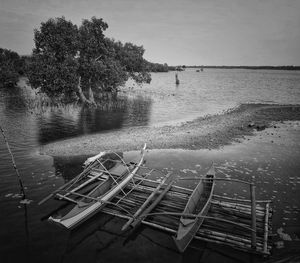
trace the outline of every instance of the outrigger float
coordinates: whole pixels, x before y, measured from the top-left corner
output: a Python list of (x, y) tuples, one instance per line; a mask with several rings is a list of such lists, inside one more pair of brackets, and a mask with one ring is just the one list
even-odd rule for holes
[[(134, 229), (142, 224), (171, 234), (179, 251), (183, 253), (193, 240), (200, 240), (217, 244), (230, 246), (239, 250), (269, 256), (272, 246), (270, 237), (272, 232), (272, 211), (269, 200), (255, 200), (255, 185), (244, 181), (221, 178), (217, 178), (213, 163), (205, 176), (188, 178), (177, 178), (181, 180), (199, 180), (194, 190), (175, 185), (176, 180), (172, 179), (171, 173), (165, 174), (160, 171), (143, 166), (146, 144), (139, 157), (127, 163), (116, 153), (111, 153), (109, 158), (99, 155), (92, 159), (83, 172), (48, 196), (39, 203), (43, 203), (52, 197), (57, 199), (67, 201), (74, 204), (72, 208), (59, 217), (49, 217), (50, 221), (68, 228), (74, 228), (96, 213), (101, 212), (116, 216), (127, 220), (121, 230)], [(215, 183), (222, 180), (250, 185), (250, 199), (242, 199), (232, 198), (216, 195), (214, 191)]]

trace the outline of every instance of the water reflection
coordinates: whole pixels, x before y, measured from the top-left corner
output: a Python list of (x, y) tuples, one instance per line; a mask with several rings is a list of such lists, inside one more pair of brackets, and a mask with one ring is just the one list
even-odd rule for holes
[(0, 93), (0, 103), (4, 105), (3, 110), (3, 114), (6, 115), (12, 113), (10, 112), (24, 113), (26, 109), (26, 94), (22, 88), (17, 87), (13, 87), (11, 88), (3, 88)]
[(66, 157), (53, 157), (53, 166), (55, 170), (55, 175), (63, 178), (64, 182), (66, 182), (72, 179), (77, 175), (83, 170), (83, 165), (84, 161), (90, 156), (78, 156), (70, 158)]
[(38, 137), (39, 143), (43, 144), (52, 141), (84, 134), (88, 134), (92, 133), (101, 132), (118, 129), (125, 127), (141, 125), (148, 125), (151, 111), (151, 100), (140, 96), (140, 97), (134, 99), (122, 98), (118, 98), (114, 101), (106, 102), (98, 108), (84, 107), (85, 106), (62, 109), (55, 111), (46, 112), (38, 118), (38, 122), (39, 132)]

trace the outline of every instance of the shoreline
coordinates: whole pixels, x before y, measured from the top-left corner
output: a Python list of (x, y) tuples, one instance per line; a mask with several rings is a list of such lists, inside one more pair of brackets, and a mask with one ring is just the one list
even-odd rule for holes
[(40, 147), (40, 154), (55, 156), (64, 156), (93, 155), (103, 151), (128, 151), (140, 149), (145, 142), (148, 149), (187, 149), (191, 150), (206, 149), (217, 149), (226, 145), (239, 141), (248, 135), (253, 135), (256, 130), (262, 130), (273, 125), (276, 130), (276, 126), (272, 123), (287, 121), (300, 120), (300, 105), (248, 104), (243, 104), (238, 107), (220, 114), (207, 116), (198, 118), (192, 121), (188, 121), (179, 125), (168, 125), (156, 127), (134, 127), (124, 130), (111, 131), (106, 133), (91, 134), (54, 142)]

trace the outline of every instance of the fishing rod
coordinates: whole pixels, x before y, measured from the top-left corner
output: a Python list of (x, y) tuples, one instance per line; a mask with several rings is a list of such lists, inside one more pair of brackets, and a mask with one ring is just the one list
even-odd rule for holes
[(17, 168), (13, 154), (11, 150), (7, 139), (6, 138), (4, 131), (0, 125), (0, 129), (2, 134), (7, 147), (8, 151), (10, 154), (14, 170), (15, 170), (19, 183), (20, 187), (20, 189), (22, 196), (23, 201), (26, 197), (25, 191), (22, 181), (21, 177)]

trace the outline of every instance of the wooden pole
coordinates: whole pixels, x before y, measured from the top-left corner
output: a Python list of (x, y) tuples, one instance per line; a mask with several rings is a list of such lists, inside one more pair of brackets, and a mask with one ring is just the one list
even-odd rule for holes
[(179, 74), (175, 73), (175, 81), (176, 85), (179, 85), (180, 81), (179, 80), (178, 75)]
[(0, 129), (1, 131), (5, 142), (8, 150), (10, 154), (13, 166), (17, 176), (19, 182), (20, 188), (22, 195), (22, 199), (25, 199), (26, 197), (25, 191), (23, 185), (21, 178), (21, 177), (17, 168), (12, 151), (11, 150), (8, 142), (5, 135), (4, 131), (0, 125)]
[(212, 180), (217, 181), (225, 181), (241, 183), (251, 185), (252, 183), (245, 181), (237, 179), (220, 178), (213, 178), (197, 177), (199, 178), (193, 177), (184, 177), (182, 178), (178, 178), (178, 180), (199, 180), (199, 179), (203, 180), (207, 180), (212, 181)]
[[(237, 222), (232, 221), (217, 217), (206, 216), (193, 214), (188, 213), (168, 212), (156, 212), (154, 213), (143, 213), (141, 216), (143, 220), (148, 216), (163, 215), (170, 215), (183, 216), (191, 218), (201, 218), (214, 220), (218, 221), (232, 224), (248, 230), (252, 232), (254, 231), (254, 230), (247, 226), (243, 224), (235, 223)], [(147, 212), (146, 210), (145, 212)]]
[[(215, 219), (215, 220), (205, 220), (202, 228), (199, 230), (195, 239), (198, 239), (210, 242), (219, 243), (224, 245), (228, 245), (238, 249), (253, 253), (257, 253), (270, 254), (271, 246), (267, 244), (264, 250), (264, 232), (262, 226), (262, 230), (257, 229), (256, 250), (253, 250), (251, 247), (252, 242), (251, 237), (252, 228), (246, 226), (251, 226), (251, 206), (249, 206), (249, 215), (246, 224), (239, 224), (237, 225), (246, 228), (250, 231), (243, 231), (242, 228), (239, 231), (235, 226), (233, 232), (227, 226), (227, 224), (216, 224), (215, 221), (218, 220), (220, 215), (216, 214), (216, 217), (206, 217), (206, 219)], [(176, 222), (178, 221), (178, 216), (182, 215), (182, 213), (174, 213), (166, 212), (164, 207), (155, 207), (155, 213), (147, 214), (154, 217), (148, 219), (148, 220), (143, 219), (141, 223), (163, 230), (173, 233), (177, 233), (175, 230), (177, 226)], [(105, 210), (109, 207), (106, 207), (104, 212), (118, 216), (122, 218), (130, 219), (130, 217), (122, 214), (115, 210)], [(230, 221), (226, 220), (220, 220), (225, 223), (229, 223), (235, 225), (237, 224), (236, 220), (239, 219), (239, 216), (235, 217), (234, 215)], [(170, 220), (173, 213), (175, 221), (165, 220), (162, 216), (160, 219), (154, 215), (162, 215), (169, 216)], [(261, 219), (257, 218), (257, 220), (264, 220), (264, 218)], [(265, 227), (269, 228), (268, 223)], [(190, 215), (191, 217), (195, 217), (195, 215)], [(269, 212), (268, 218), (271, 214)], [(224, 232), (225, 228), (228, 230)], [(166, 202), (169, 200), (165, 200)], [(222, 212), (221, 210), (218, 212)], [(231, 215), (229, 210), (229, 214)]]
[(250, 186), (251, 205), (251, 223), (253, 231), (251, 233), (251, 245), (252, 249), (256, 250), (256, 203), (255, 190), (255, 186), (256, 185), (252, 184)]
[(68, 187), (79, 180), (84, 175), (88, 172), (95, 166), (96, 166), (96, 163), (92, 163), (86, 168), (78, 175), (74, 178), (63, 185), (61, 186), (53, 192), (41, 200), (38, 204), (39, 205), (43, 204), (44, 203), (54, 196), (60, 191), (65, 188)]
[[(232, 202), (242, 202), (251, 203), (251, 200), (247, 199), (243, 199), (227, 197), (214, 194), (213, 197), (214, 198), (229, 200)], [(273, 201), (269, 200), (256, 200), (256, 203), (270, 203)]]
[(131, 225), (134, 227), (132, 228), (134, 228), (139, 225), (142, 221), (156, 206), (162, 199), (169, 190), (174, 182), (174, 180), (170, 182), (169, 183), (166, 187), (160, 194), (153, 202), (149, 207), (147, 207), (137, 220), (133, 221)]
[(166, 176), (150, 195), (143, 204), (136, 212), (133, 216), (127, 223), (123, 225), (122, 230), (123, 231), (127, 229), (135, 219), (139, 216), (154, 197), (159, 190), (169, 177), (171, 173), (168, 173)]
[(265, 218), (264, 233), (264, 237), (263, 252), (265, 253), (269, 252), (267, 251), (268, 237), (268, 228), (269, 230), (268, 226), (269, 212), (269, 203), (266, 204)]

